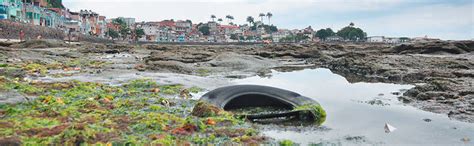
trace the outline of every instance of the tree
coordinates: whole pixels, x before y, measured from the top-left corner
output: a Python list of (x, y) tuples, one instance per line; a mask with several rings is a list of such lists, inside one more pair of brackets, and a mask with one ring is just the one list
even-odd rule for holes
[(214, 23), (214, 19), (217, 17), (215, 15), (211, 15), (211, 18)]
[(316, 32), (315, 36), (321, 39), (322, 40), (326, 40), (327, 37), (334, 36), (335, 34), (335, 33), (331, 28), (327, 28), (325, 29), (321, 29)]
[(269, 33), (278, 32), (278, 28), (276, 26), (272, 25), (263, 25), (265, 32), (271, 34)]
[(354, 27), (355, 25), (352, 21), (349, 25), (350, 27)]
[(127, 25), (124, 19), (122, 18), (117, 18), (113, 20), (112, 23), (116, 25), (119, 25), (119, 33), (123, 39), (127, 39), (126, 38), (130, 33), (131, 30)]
[(350, 25), (346, 27), (345, 27), (337, 32), (337, 35), (347, 40), (355, 41), (359, 41), (365, 39), (367, 35), (362, 29), (354, 27)]
[(134, 32), (136, 36), (136, 40), (138, 40), (138, 39), (143, 37), (145, 34), (144, 30), (141, 28), (137, 28), (137, 30), (136, 28)]
[(239, 40), (245, 40), (245, 37), (241, 35), (239, 36)]
[(254, 24), (254, 18), (252, 16), (248, 16), (246, 20), (248, 23), (249, 21), (249, 25), (250, 27), (253, 22)]
[(112, 29), (110, 29), (107, 31), (107, 35), (113, 39), (115, 39), (119, 37), (119, 33), (116, 31)]
[(263, 13), (260, 13), (259, 16), (261, 19), (262, 24), (263, 22), (263, 17), (267, 16)]
[(185, 21), (189, 23), (192, 24), (193, 24), (192, 21), (188, 19), (188, 20)]
[(234, 21), (234, 17), (230, 15), (228, 15), (227, 14), (226, 19), (228, 19), (229, 25), (232, 21), (233, 19)]
[(199, 27), (199, 31), (204, 35), (206, 36), (210, 35), (210, 27), (206, 25), (203, 25)]
[(62, 0), (48, 0), (48, 7), (55, 8), (64, 8), (64, 5), (62, 4)]
[(270, 26), (271, 22), (272, 21), (270, 21), (273, 16), (274, 15), (270, 12), (269, 11), (266, 15), (268, 19), (268, 23)]
[(221, 18), (220, 17), (217, 21), (220, 23), (218, 24), (222, 23), (223, 19)]
[(231, 34), (230, 39), (234, 40), (238, 40), (239, 38), (237, 34)]

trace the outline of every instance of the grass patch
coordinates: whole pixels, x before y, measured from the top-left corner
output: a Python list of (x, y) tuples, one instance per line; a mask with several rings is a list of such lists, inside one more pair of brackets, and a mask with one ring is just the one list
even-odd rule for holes
[(210, 71), (206, 69), (198, 69), (196, 72), (198, 76), (200, 76), (205, 77), (210, 75)]

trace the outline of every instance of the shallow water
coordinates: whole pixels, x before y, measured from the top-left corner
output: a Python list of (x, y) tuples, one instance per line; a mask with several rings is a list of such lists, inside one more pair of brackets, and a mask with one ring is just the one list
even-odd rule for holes
[[(312, 128), (308, 127), (304, 128), (293, 127), (279, 128), (265, 128), (263, 133), (278, 140), (288, 139), (304, 145), (309, 144), (326, 144), (330, 145), (351, 144), (398, 144), (449, 145), (473, 145), (472, 139), (470, 142), (461, 141), (462, 138), (474, 139), (474, 124), (470, 123), (465, 123), (449, 119), (446, 115), (430, 113), (404, 104), (397, 100), (397, 96), (390, 93), (404, 91), (413, 87), (412, 85), (402, 85), (379, 83), (357, 83), (351, 84), (343, 77), (333, 73), (327, 69), (313, 69), (286, 73), (274, 72), (271, 78), (252, 77), (245, 79), (235, 80), (234, 84), (249, 84), (266, 85), (294, 91), (308, 97), (310, 97), (321, 103), (328, 115), (326, 122), (319, 128)], [(390, 133), (385, 133), (384, 126), (387, 122), (398, 129)], [(430, 119), (432, 122), (426, 122), (425, 119)]]

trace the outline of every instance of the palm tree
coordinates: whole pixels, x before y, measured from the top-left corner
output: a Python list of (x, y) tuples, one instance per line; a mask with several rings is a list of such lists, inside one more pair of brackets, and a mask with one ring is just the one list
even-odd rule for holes
[(250, 27), (253, 22), (254, 24), (254, 18), (252, 16), (248, 16), (246, 21), (249, 22), (249, 25)]
[(226, 19), (228, 19), (229, 23), (230, 24), (233, 19), (234, 21), (234, 17), (230, 15), (228, 15), (227, 14)]
[(355, 25), (352, 21), (349, 25), (350, 27), (354, 27)]
[(268, 24), (270, 25), (271, 24), (270, 20), (272, 16), (273, 18), (273, 14), (270, 12), (269, 11), (266, 15), (268, 19)]
[(220, 18), (216, 21), (220, 22), (218, 23), (221, 24), (223, 20), (224, 19)]
[(262, 24), (263, 22), (263, 17), (267, 16), (263, 13), (260, 13), (259, 16), (261, 19)]
[(231, 15), (230, 20), (232, 21), (229, 23), (233, 25), (233, 22), (232, 22), (234, 19), (233, 15), (232, 17)]
[(214, 23), (214, 19), (217, 17), (215, 15), (211, 15), (211, 18)]

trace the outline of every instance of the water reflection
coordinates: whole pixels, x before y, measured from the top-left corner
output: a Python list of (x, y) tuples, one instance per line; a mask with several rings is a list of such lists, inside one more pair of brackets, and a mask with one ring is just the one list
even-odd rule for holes
[[(305, 144), (313, 143), (328, 144), (354, 143), (375, 144), (474, 144), (472, 143), (466, 143), (460, 140), (466, 137), (472, 139), (474, 138), (474, 124), (455, 121), (450, 119), (445, 115), (436, 114), (422, 111), (413, 107), (407, 106), (397, 100), (396, 96), (391, 93), (398, 92), (414, 87), (411, 85), (402, 85), (379, 83), (349, 83), (344, 77), (334, 74), (329, 69), (313, 69), (286, 73), (276, 72), (269, 78), (254, 77), (240, 80), (235, 80), (236, 84), (252, 84), (272, 86), (293, 91), (316, 100), (324, 107), (328, 114), (327, 120), (322, 129), (330, 129), (328, 130), (318, 130), (322, 128), (308, 128), (311, 130), (292, 130), (292, 128), (287, 128), (287, 130), (274, 130), (270, 129), (264, 130), (266, 135), (279, 139), (288, 139)], [(384, 126), (386, 122), (394, 126), (399, 130), (388, 134), (384, 132)], [(425, 122), (429, 118), (432, 122)]]

